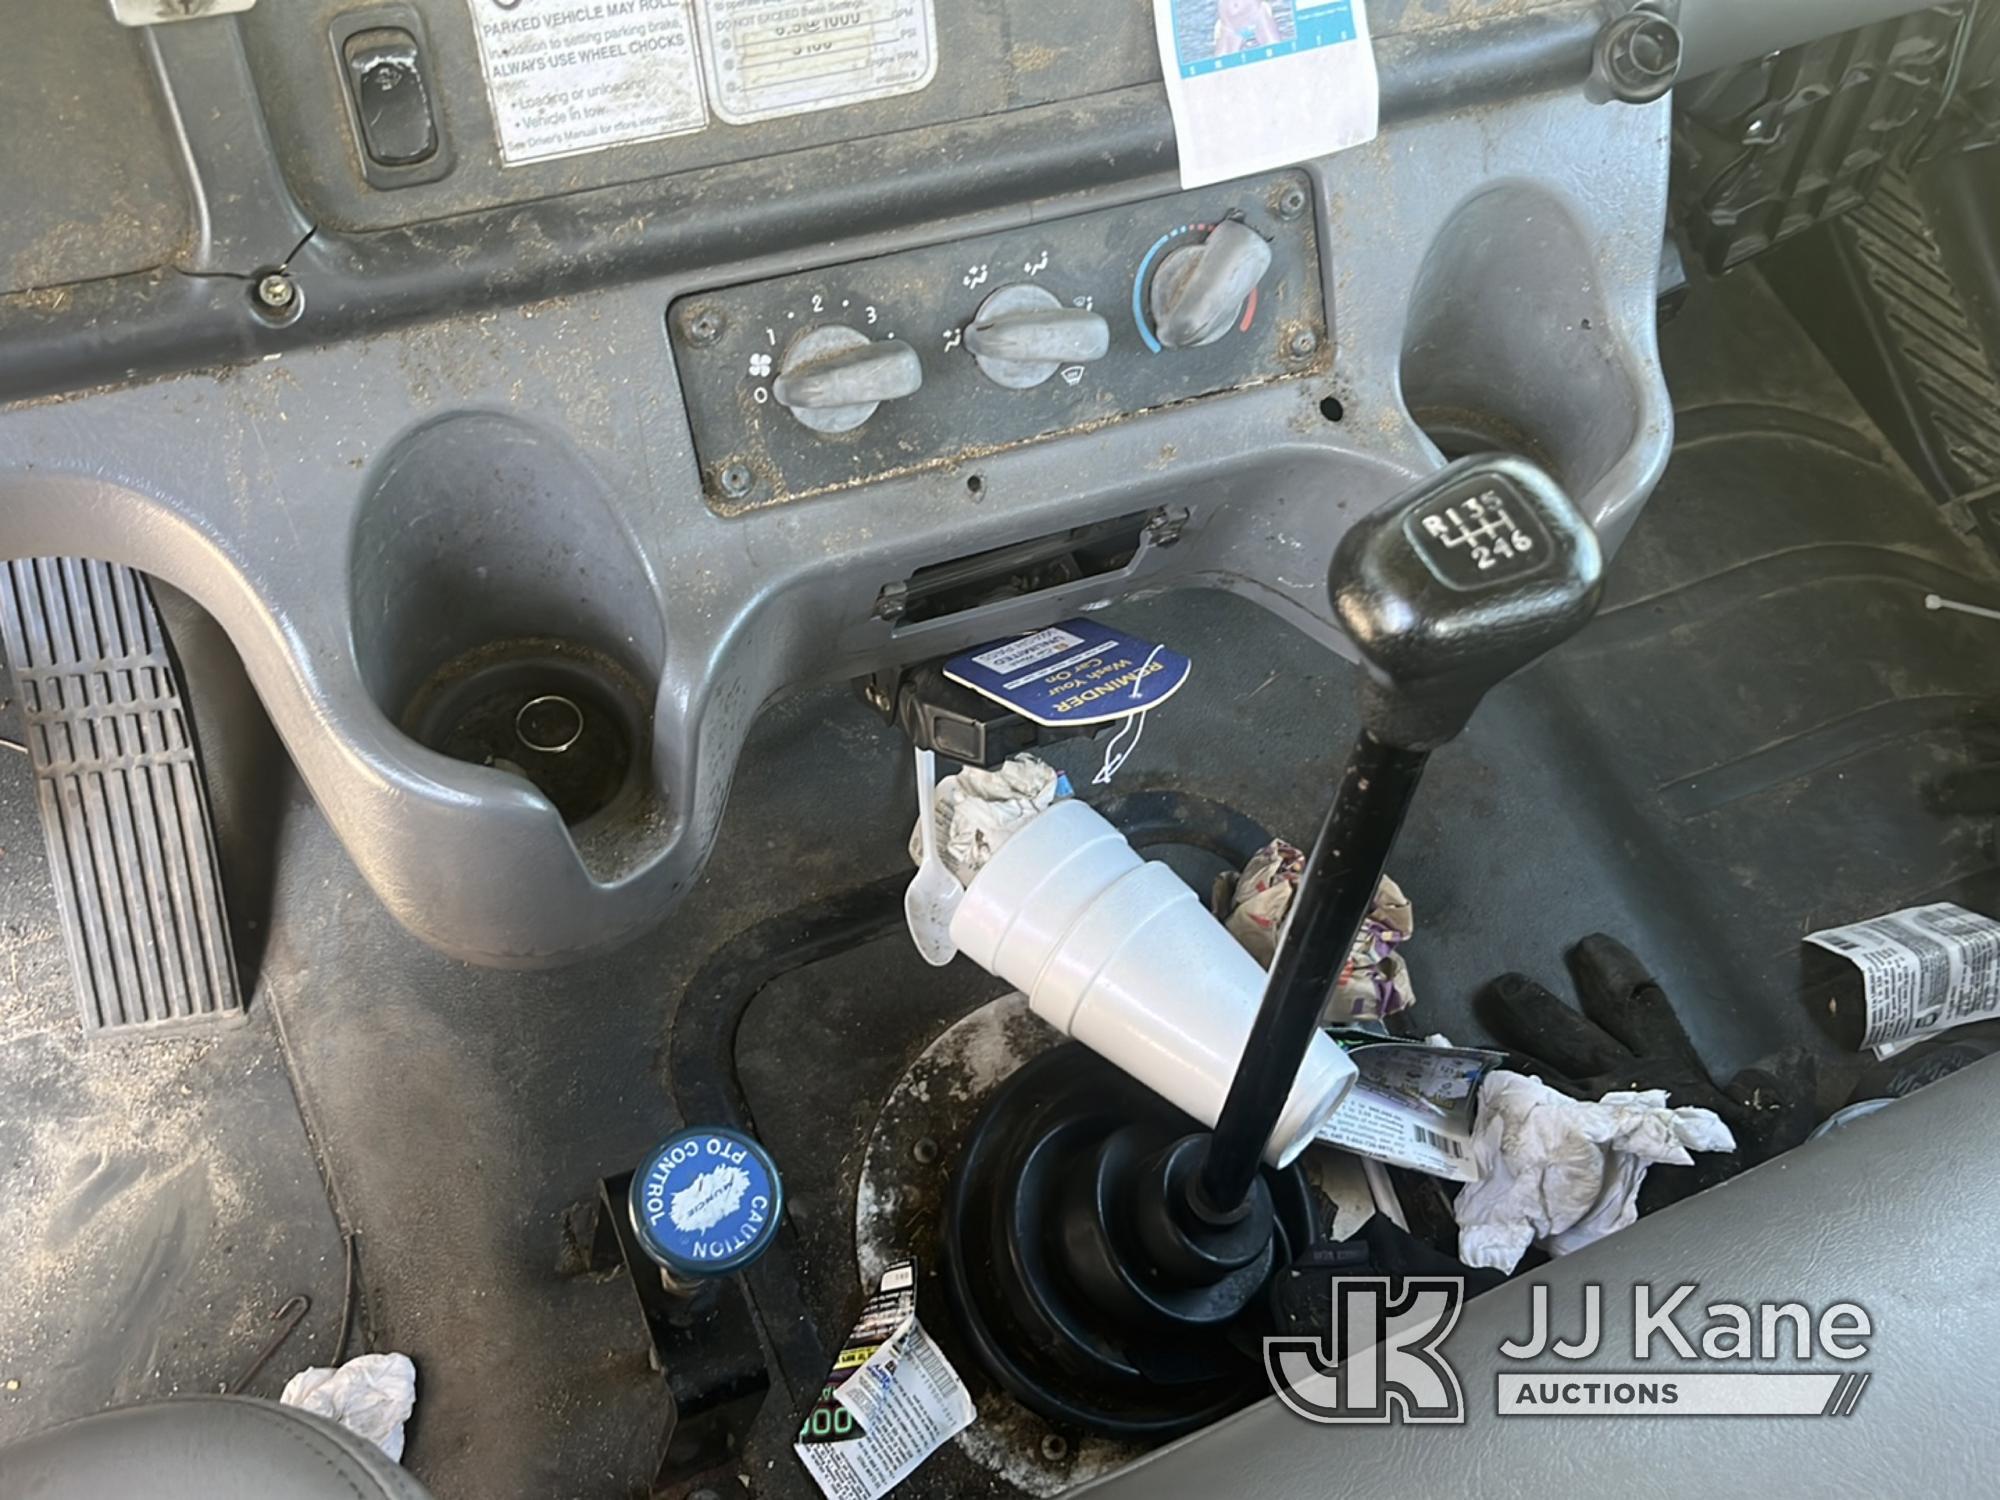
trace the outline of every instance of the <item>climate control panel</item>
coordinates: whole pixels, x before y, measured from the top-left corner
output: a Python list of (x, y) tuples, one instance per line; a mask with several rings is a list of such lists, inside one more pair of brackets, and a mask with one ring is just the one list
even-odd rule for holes
[(1332, 359), (1309, 181), (1302, 173), (1286, 172), (884, 257), (683, 297), (668, 312), (669, 325), (709, 504), (726, 515), (976, 458), (1061, 434), (1098, 428), (1155, 408), (1272, 381), (1326, 375)]

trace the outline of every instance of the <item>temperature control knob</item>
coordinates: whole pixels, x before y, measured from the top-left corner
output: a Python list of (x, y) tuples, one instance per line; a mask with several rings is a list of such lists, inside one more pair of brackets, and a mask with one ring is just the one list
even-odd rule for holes
[(1162, 262), (1152, 282), (1149, 301), (1155, 336), (1165, 348), (1176, 349), (1210, 344), (1221, 338), (1240, 318), (1246, 301), (1271, 264), (1271, 247), (1263, 237), (1239, 221), (1226, 220), (1216, 225), (1202, 244), (1184, 246), (1171, 252)]
[(1040, 285), (1018, 284), (1002, 287), (988, 296), (965, 331), (964, 342), (987, 377), (1005, 388), (1026, 389), (1043, 384), (1062, 367), (1101, 359), (1109, 350), (1109, 325), (1103, 317), (1092, 311), (1063, 305), (1055, 295)]
[(771, 394), (808, 428), (828, 434), (851, 431), (868, 421), (882, 401), (910, 396), (922, 386), (922, 365), (914, 348), (894, 341), (875, 341), (846, 325), (825, 325), (802, 334), (788, 347)]

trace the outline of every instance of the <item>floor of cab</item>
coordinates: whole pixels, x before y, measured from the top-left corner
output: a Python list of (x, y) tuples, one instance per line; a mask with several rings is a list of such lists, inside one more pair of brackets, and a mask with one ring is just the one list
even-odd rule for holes
[[(0, 751), (0, 1263), (32, 1270), (0, 1277), (0, 1440), (65, 1414), (234, 1379), (270, 1333), (267, 1313), (295, 1292), (312, 1296), (309, 1318), (249, 1389), (273, 1395), (290, 1371), (330, 1357), (343, 1280), (341, 1225), (357, 1237), (362, 1343), (412, 1354), (420, 1377), (408, 1462), (442, 1500), (632, 1495), (658, 1439), (666, 1406), (625, 1286), (556, 1275), (563, 1212), (673, 1122), (663, 1066), (677, 997), (706, 956), (750, 923), (903, 869), (912, 785), (905, 747), (843, 690), (828, 687), (775, 706), (757, 725), (708, 874), (671, 922), (617, 955), (554, 973), (477, 971), (424, 950), (385, 915), (297, 788), (277, 824), (279, 871), (251, 1021), (214, 1039), (83, 1048), (75, 1027), (24, 758)], [(1923, 609), (1926, 591), (2000, 607), (2000, 570), (1945, 523), (1755, 274), (1705, 289), (1662, 335), (1680, 416), (1675, 462), (1614, 566), (1604, 614), (1580, 639), (1490, 698), (1466, 736), (1437, 755), (1393, 867), (1418, 912), (1409, 957), (1425, 1028), (1476, 1040), (1472, 999), (1484, 979), (1515, 968), (1561, 984), (1563, 949), (1592, 930), (1618, 935), (1655, 967), (1719, 1076), (1789, 1043), (1821, 1050), (1830, 1105), (1853, 1073), (1798, 997), (1799, 936), (1819, 926), (1939, 897), (1993, 909), (2000, 885), (1986, 827), (1929, 810), (1928, 781), (1968, 755), (1963, 728), (1989, 709), (1996, 624)], [(1171, 787), (1226, 802), (1300, 843), (1310, 839), (1354, 723), (1349, 670), (1239, 599), (1179, 593), (1121, 608), (1119, 620), (1192, 656), (1191, 684), (1153, 719), (1118, 788)], [(859, 1294), (840, 1258), (853, 1161), (880, 1087), (950, 1019), (928, 970), (899, 952), (878, 977), (890, 1020), (842, 1067), (798, 985), (796, 1018), (763, 1010), (739, 1035), (737, 1063), (756, 1114), (800, 1154), (792, 1211), (807, 1239), (830, 1248), (810, 1280), (823, 1319)], [(769, 1401), (742, 1466), (760, 1495), (810, 1493), (789, 1451), (790, 1401)], [(1085, 787), (1102, 751), (1072, 743), (1053, 755)]]

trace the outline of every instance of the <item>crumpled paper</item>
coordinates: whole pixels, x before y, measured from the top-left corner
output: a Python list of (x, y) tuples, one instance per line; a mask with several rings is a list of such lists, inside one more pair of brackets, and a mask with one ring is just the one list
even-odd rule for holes
[[(1397, 950), (1414, 932), (1412, 904), (1393, 880), (1383, 877), (1370, 912), (1357, 935), (1349, 962), (1344, 968), (1323, 1018), (1330, 1024), (1381, 1019), (1414, 1005), (1415, 998), (1406, 963)], [(1254, 854), (1235, 883), (1224, 917), (1226, 929), (1267, 969), (1274, 958), (1278, 939), (1306, 864), (1305, 852), (1282, 840), (1275, 840)]]
[[(937, 783), (934, 803), (939, 851), (945, 865), (961, 884), (966, 886), (1013, 834), (1068, 790), (1058, 771), (1035, 756), (1021, 752), (992, 771), (971, 766)], [(922, 863), (921, 828), (913, 825), (909, 848), (912, 864)]]
[(1459, 1258), (1468, 1265), (1511, 1272), (1533, 1242), (1555, 1255), (1566, 1254), (1631, 1224), (1637, 1217), (1636, 1197), (1650, 1165), (1693, 1165), (1690, 1151), (1731, 1151), (1737, 1145), (1730, 1130), (1713, 1111), (1694, 1107), (1668, 1108), (1666, 1090), (1607, 1093), (1599, 1102), (1576, 1101), (1532, 1077), (1496, 1069), (1481, 1083), (1478, 1114), (1470, 1149), (1481, 1178), (1460, 1190), (1453, 1205), (1459, 1227)]
[(416, 1374), (412, 1360), (400, 1353), (363, 1354), (336, 1368), (313, 1367), (290, 1378), (278, 1401), (329, 1419), (379, 1446), (391, 1460), (400, 1462), (404, 1449), (404, 1425), (414, 1411)]

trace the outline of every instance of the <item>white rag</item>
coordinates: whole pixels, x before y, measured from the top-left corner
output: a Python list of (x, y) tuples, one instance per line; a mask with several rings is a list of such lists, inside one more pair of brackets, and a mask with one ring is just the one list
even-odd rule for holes
[(401, 1353), (363, 1354), (337, 1368), (313, 1367), (289, 1379), (279, 1398), (281, 1404), (291, 1405), (329, 1419), (379, 1446), (391, 1460), (400, 1462), (404, 1448), (404, 1425), (414, 1410), (416, 1375), (412, 1361)]
[[(1013, 834), (1057, 799), (1058, 771), (1033, 755), (1024, 753), (1012, 757), (995, 770), (970, 767), (937, 783), (934, 804), (940, 857), (959, 883), (966, 886)], [(909, 848), (913, 865), (922, 862), (921, 828), (913, 827)]]
[(1712, 1110), (1693, 1107), (1668, 1108), (1666, 1090), (1609, 1093), (1596, 1103), (1571, 1099), (1535, 1078), (1496, 1070), (1483, 1080), (1470, 1152), (1480, 1178), (1460, 1190), (1453, 1207), (1460, 1228), (1459, 1258), (1467, 1264), (1511, 1272), (1531, 1243), (1539, 1243), (1553, 1256), (1568, 1253), (1631, 1224), (1637, 1217), (1636, 1196), (1651, 1164), (1693, 1165), (1689, 1151), (1731, 1151), (1736, 1144), (1731, 1131)]

